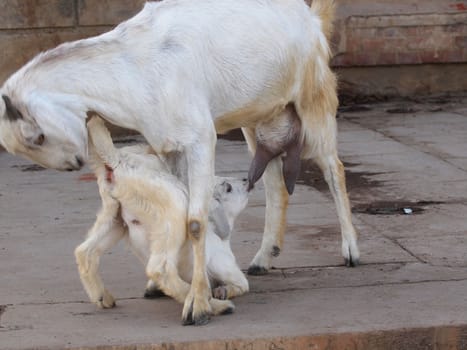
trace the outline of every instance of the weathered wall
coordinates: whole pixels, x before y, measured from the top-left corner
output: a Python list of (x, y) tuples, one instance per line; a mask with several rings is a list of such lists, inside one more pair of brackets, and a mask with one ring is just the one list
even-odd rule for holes
[[(458, 91), (467, 90), (467, 79), (462, 78), (467, 67), (467, 0), (337, 0), (338, 9), (333, 47), (335, 54), (332, 64), (339, 73), (342, 93), (349, 95), (401, 95)], [(144, 5), (145, 0), (0, 0), (0, 83), (40, 51), (53, 47), (64, 41), (69, 41), (98, 34), (108, 30), (114, 25), (136, 13)]]
[(29, 60), (39, 52), (57, 46), (60, 42), (75, 40), (99, 34), (109, 30), (116, 24), (130, 17), (143, 7), (145, 0), (0, 0), (0, 83), (4, 81), (9, 75)]
[(378, 0), (374, 1), (362, 0), (339, 0), (338, 15), (336, 26), (336, 56), (333, 62), (335, 66), (364, 66), (410, 64), (433, 63), (452, 63), (467, 62), (467, 1), (461, 2), (453, 0), (410, 0), (404, 1)]
[(333, 65), (340, 76), (341, 93), (352, 96), (366, 96), (371, 95), (375, 98), (403, 95), (426, 94), (467, 91), (467, 81), (465, 77), (467, 69), (467, 1), (445, 0), (372, 0), (338, 0), (338, 16), (335, 27)]

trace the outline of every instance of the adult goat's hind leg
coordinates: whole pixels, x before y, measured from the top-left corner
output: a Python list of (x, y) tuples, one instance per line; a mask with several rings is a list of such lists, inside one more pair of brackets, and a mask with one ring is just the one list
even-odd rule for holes
[[(286, 226), (286, 215), (289, 197), (283, 177), (283, 172), (282, 161), (280, 157), (277, 157), (270, 161), (263, 175), (263, 181), (265, 186), (266, 198), (266, 208), (264, 232), (262, 238), (261, 247), (250, 264), (248, 270), (248, 274), (253, 275), (262, 275), (266, 274), (271, 266), (272, 258), (278, 256), (282, 248)], [(249, 129), (243, 128), (242, 131), (248, 143), (250, 152), (254, 155), (256, 148), (256, 141), (254, 129)]]
[(320, 156), (315, 159), (316, 162), (323, 172), (326, 181), (329, 187), (336, 205), (336, 206), (341, 228), (342, 240), (342, 254), (344, 258), (346, 266), (358, 266), (360, 255), (357, 243), (357, 234), (352, 223), (350, 205), (346, 188), (345, 173), (343, 164), (339, 159), (336, 152), (332, 154), (327, 156)]
[(357, 244), (357, 235), (352, 223), (350, 207), (346, 186), (344, 168), (337, 155), (337, 122), (335, 118), (338, 106), (337, 87), (337, 81), (336, 77), (329, 67), (330, 51), (327, 46), (320, 42), (305, 68), (301, 95), (295, 106), (301, 121), (305, 139), (304, 148), (302, 152), (302, 158), (309, 159), (314, 159), (323, 172), (335, 202), (340, 223), (342, 238), (342, 252), (347, 266), (356, 266), (359, 262), (359, 250)]

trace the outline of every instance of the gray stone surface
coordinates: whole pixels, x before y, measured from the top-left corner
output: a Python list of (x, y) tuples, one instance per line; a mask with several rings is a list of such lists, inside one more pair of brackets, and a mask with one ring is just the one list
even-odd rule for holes
[[(86, 169), (78, 173), (63, 173), (41, 169), (4, 152), (0, 156), (0, 350), (82, 348), (117, 349), (215, 349), (219, 348), (258, 349), (273, 349), (279, 336), (284, 349), (305, 339), (310, 349), (394, 349), (360, 339), (366, 334), (370, 339), (377, 332), (397, 332), (415, 330), (413, 335), (398, 343), (410, 342), (410, 349), (464, 349), (467, 319), (467, 238), (467, 100), (459, 98), (439, 105), (430, 101), (396, 102), (367, 106), (369, 110), (360, 112), (341, 112), (339, 118), (339, 144), (341, 157), (346, 165), (348, 186), (354, 213), (354, 222), (360, 233), (361, 266), (351, 270), (341, 265), (339, 225), (331, 197), (317, 170), (305, 165), (290, 206), (284, 247), (269, 275), (249, 277), (251, 292), (234, 300), (237, 309), (233, 315), (212, 318), (211, 323), (203, 327), (181, 327), (180, 322), (182, 306), (170, 299), (144, 300), (142, 296), (146, 279), (142, 267), (123, 243), (102, 257), (101, 271), (105, 284), (117, 299), (117, 308), (110, 310), (99, 310), (88, 301), (80, 282), (72, 253), (92, 224), (99, 205), (96, 183), (82, 179), (90, 171)], [(251, 196), (249, 206), (237, 221), (232, 246), (242, 268), (246, 268), (260, 245), (264, 218), (263, 184), (258, 184)], [(246, 177), (250, 159), (244, 142), (223, 140), (218, 141), (217, 173)], [(424, 210), (411, 215), (391, 214), (391, 209), (406, 207)], [(439, 336), (426, 340), (427, 332), (415, 331), (427, 327)], [(352, 348), (345, 335), (351, 333), (360, 340)], [(402, 106), (416, 111), (408, 113), (387, 113)], [(312, 178), (313, 187), (305, 185), (304, 177)], [(328, 343), (317, 341), (324, 335), (329, 335)], [(455, 327), (453, 331), (446, 332), (444, 327)]]

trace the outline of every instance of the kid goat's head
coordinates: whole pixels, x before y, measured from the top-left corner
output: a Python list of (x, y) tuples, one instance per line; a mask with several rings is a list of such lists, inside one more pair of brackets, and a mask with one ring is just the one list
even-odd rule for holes
[(78, 117), (66, 106), (62, 107), (53, 100), (38, 95), (28, 94), (28, 104), (23, 102), (13, 94), (2, 89), (0, 101), (0, 143), (9, 153), (20, 155), (48, 168), (71, 171), (78, 170), (83, 166), (87, 153), (87, 134), (84, 120)]

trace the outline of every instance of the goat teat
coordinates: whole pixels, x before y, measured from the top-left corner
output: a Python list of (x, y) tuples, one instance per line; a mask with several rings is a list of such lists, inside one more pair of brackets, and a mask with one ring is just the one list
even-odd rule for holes
[(249, 170), (248, 178), (249, 182), (249, 191), (253, 188), (255, 183), (260, 179), (270, 161), (282, 155), (284, 183), (290, 196), (293, 193), (295, 184), (299, 174), (300, 168), (300, 158), (303, 145), (303, 141), (301, 135), (301, 122), (293, 104), (289, 103), (281, 113), (272, 119), (258, 123), (255, 130), (257, 148)]

